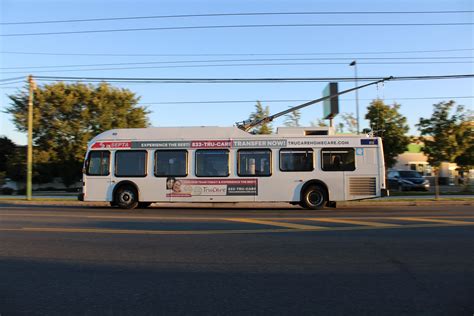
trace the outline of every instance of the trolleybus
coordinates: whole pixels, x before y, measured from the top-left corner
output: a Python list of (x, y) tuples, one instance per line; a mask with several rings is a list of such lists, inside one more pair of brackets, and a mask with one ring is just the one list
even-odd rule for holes
[(364, 135), (337, 135), (332, 128), (288, 128), (278, 128), (276, 133), (271, 135), (255, 135), (234, 127), (155, 127), (157, 128), (115, 129), (101, 133), (89, 143), (84, 165), (83, 188), (80, 199), (86, 201), (107, 201), (113, 206), (128, 209), (148, 206), (152, 203), (172, 202), (286, 202), (300, 205), (309, 209), (318, 209), (328, 206), (335, 206), (336, 202), (343, 201), (375, 198), (387, 195), (382, 143), (381, 138)]

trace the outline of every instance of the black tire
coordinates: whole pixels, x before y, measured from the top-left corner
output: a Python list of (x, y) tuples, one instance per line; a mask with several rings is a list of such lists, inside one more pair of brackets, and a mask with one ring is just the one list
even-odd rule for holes
[(139, 202), (137, 208), (143, 209), (148, 207), (153, 203), (149, 202)]
[(316, 210), (324, 208), (328, 200), (328, 195), (326, 190), (320, 186), (316, 185), (312, 185), (307, 188), (303, 193), (301, 201), (301, 205), (307, 209)]
[(125, 209), (133, 209), (137, 207), (139, 203), (138, 200), (138, 195), (137, 190), (133, 187), (128, 185), (120, 187), (117, 191), (116, 191), (114, 199), (114, 203), (120, 208)]

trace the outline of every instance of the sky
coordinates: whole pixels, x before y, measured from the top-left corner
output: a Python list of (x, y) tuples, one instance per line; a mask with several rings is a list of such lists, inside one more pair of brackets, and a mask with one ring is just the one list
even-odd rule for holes
[[(354, 77), (354, 68), (348, 65), (353, 60), (357, 60), (359, 77), (371, 77), (470, 74), (474, 73), (474, 25), (439, 26), (266, 27), (262, 28), (230, 28), (138, 31), (28, 36), (4, 36), (9, 34), (87, 30), (215, 25), (270, 24), (409, 23), (474, 22), (474, 13), (445, 14), (375, 14), (230, 16), (106, 21), (20, 25), (0, 24), (0, 79), (31, 75), (111, 77), (208, 78), (347, 77)], [(370, 1), (366, 0), (278, 1), (206, 1), (88, 0), (76, 1), (0, 0), (0, 23), (141, 16), (258, 12), (399, 11), (474, 11), (474, 0), (428, 0)], [(116, 86), (128, 88), (140, 96), (140, 104), (145, 105), (151, 113), (149, 117), (152, 126), (230, 126), (247, 118), (254, 109), (256, 100), (312, 100), (320, 97), (326, 83), (309, 83), (173, 84), (169, 83), (149, 84), (123, 83)], [(417, 134), (416, 124), (420, 117), (430, 117), (434, 103), (452, 99), (470, 109), (474, 109), (474, 78), (458, 80), (388, 82), (383, 85), (369, 87), (359, 91), (359, 105), (362, 129), (368, 125), (363, 118), (368, 104), (375, 98), (384, 99), (386, 103), (401, 103), (400, 112), (407, 117), (412, 136)], [(9, 114), (3, 113), (10, 103), (7, 95), (18, 92), (24, 83), (0, 84), (0, 134), (8, 137), (18, 144), (26, 144), (26, 135), (17, 131)], [(314, 120), (322, 118), (322, 104), (315, 104), (301, 111), (301, 125), (308, 125)], [(351, 93), (340, 97), (340, 112), (356, 113), (355, 95)], [(273, 114), (303, 102), (302, 101), (264, 102)], [(82, 67), (76, 65), (131, 63), (168, 62), (197, 61), (203, 62)], [(345, 82), (339, 84), (339, 90), (350, 88), (355, 84)], [(254, 59), (250, 61), (204, 62), (208, 60), (240, 60)], [(275, 60), (255, 61), (255, 59), (302, 59), (308, 60)], [(272, 123), (274, 127), (283, 125), (283, 118)], [(208, 101), (247, 101), (233, 102), (191, 103)], [(32, 68), (45, 66), (67, 66), (60, 68)], [(172, 55), (170, 56), (135, 56), (140, 55)], [(223, 54), (219, 56), (202, 56), (207, 54)], [(279, 55), (275, 54), (305, 54), (301, 55)], [(168, 102), (190, 102), (174, 104)]]

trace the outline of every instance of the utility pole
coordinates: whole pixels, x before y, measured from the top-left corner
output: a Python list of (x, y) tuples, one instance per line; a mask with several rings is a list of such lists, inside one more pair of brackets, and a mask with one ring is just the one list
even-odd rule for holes
[[(357, 129), (357, 134), (361, 133), (360, 132), (360, 128), (359, 111), (359, 105), (358, 90), (355, 90), (356, 98), (356, 111)], [(355, 78), (355, 86), (358, 86), (358, 79), (357, 68), (357, 64), (356, 59), (349, 64), (350, 66), (354, 66)]]
[(31, 201), (32, 197), (32, 175), (33, 153), (33, 136), (32, 138), (33, 132), (33, 108), (34, 90), (37, 89), (32, 75), (29, 75), (28, 78), (29, 89), (28, 108), (28, 130), (27, 153), (27, 171), (26, 194), (26, 199)]

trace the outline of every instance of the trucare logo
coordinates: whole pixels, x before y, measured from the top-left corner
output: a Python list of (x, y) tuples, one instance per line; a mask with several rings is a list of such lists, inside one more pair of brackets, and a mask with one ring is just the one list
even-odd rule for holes
[(191, 144), (191, 148), (230, 148), (233, 146), (233, 142), (229, 140), (212, 140), (208, 141), (192, 141)]

